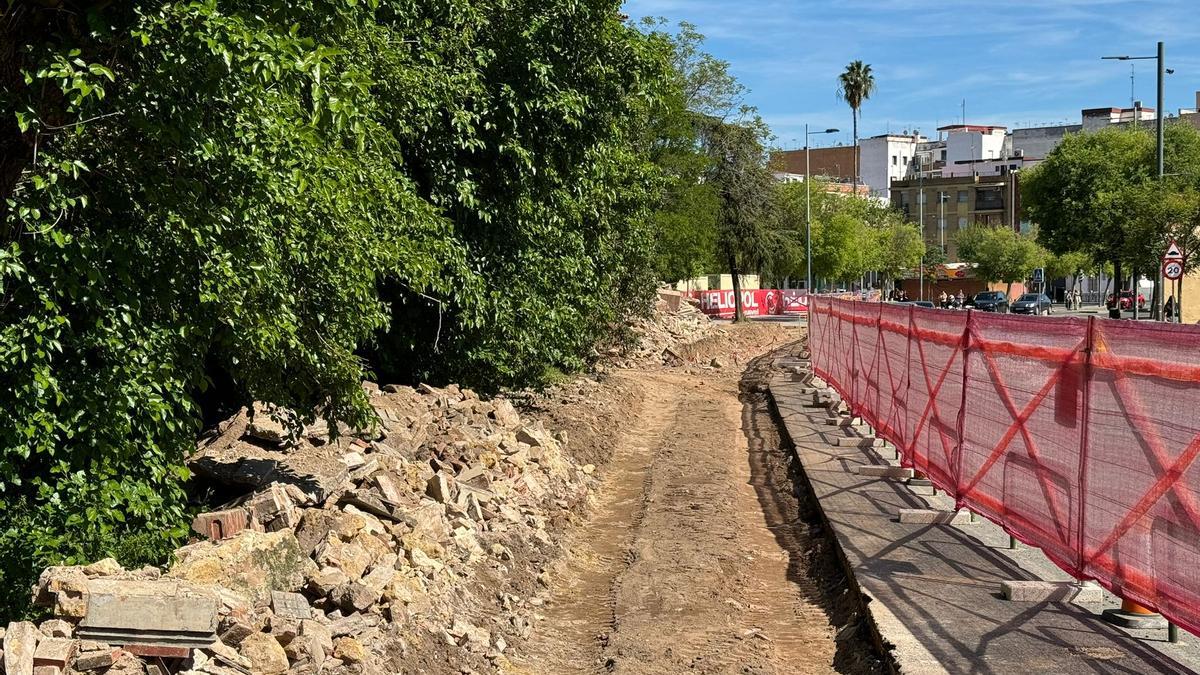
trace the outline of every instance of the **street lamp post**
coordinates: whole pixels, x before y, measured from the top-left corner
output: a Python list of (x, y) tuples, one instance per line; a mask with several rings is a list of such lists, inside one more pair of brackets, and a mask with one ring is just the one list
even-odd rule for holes
[[(1149, 60), (1153, 59), (1157, 61), (1157, 98), (1156, 121), (1156, 150), (1157, 176), (1161, 184), (1164, 174), (1164, 73), (1173, 71), (1165, 69), (1165, 51), (1164, 42), (1158, 40), (1156, 55), (1152, 56), (1131, 56), (1127, 55), (1102, 57), (1102, 60), (1116, 60), (1120, 61)], [(1132, 301), (1135, 319), (1137, 318), (1137, 299), (1139, 291), (1139, 285), (1135, 272), (1133, 280), (1133, 296)], [(1163, 312), (1160, 306), (1155, 306), (1159, 319), (1163, 319)], [(1156, 287), (1162, 288), (1161, 271), (1156, 281)], [(1140, 125), (1141, 119), (1134, 119), (1134, 125)], [(1140, 117), (1140, 113), (1135, 109), (1134, 115)], [(1161, 296), (1154, 303), (1161, 302)]]
[(945, 225), (944, 206), (946, 195), (944, 191), (939, 190), (939, 234), (940, 246), (943, 255), (945, 255), (946, 249), (944, 235)]
[(832, 128), (821, 131), (809, 132), (809, 125), (805, 123), (805, 159), (806, 163), (805, 170), (806, 202), (806, 248), (807, 252), (806, 261), (806, 292), (812, 295), (812, 268), (811, 233), (811, 192), (810, 149), (810, 135), (815, 135), (836, 133), (840, 130)]

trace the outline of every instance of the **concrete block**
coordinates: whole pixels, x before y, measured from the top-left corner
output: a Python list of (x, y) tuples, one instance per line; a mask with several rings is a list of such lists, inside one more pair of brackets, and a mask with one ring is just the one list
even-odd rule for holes
[(71, 638), (41, 638), (38, 643), (34, 655), (33, 666), (52, 666), (64, 670), (74, 655), (76, 644)]
[(900, 509), (898, 512), (899, 522), (909, 524), (967, 524), (971, 522), (968, 511), (948, 511), (929, 509)]
[(1072, 581), (1066, 582), (1030, 581), (1001, 581), (1001, 590), (1005, 599), (1015, 602), (1039, 603), (1049, 602), (1098, 603), (1103, 602), (1103, 593), (1101, 588), (1094, 584), (1083, 584)]
[(908, 489), (915, 495), (922, 496), (932, 496), (937, 492), (931, 480), (927, 479), (910, 478), (907, 482)]
[(844, 447), (868, 448), (881, 447), (882, 441), (871, 438), (847, 437), (835, 437), (832, 444), (835, 446)]
[(856, 467), (856, 474), (863, 476), (905, 480), (913, 477), (913, 469), (886, 465), (860, 465)]
[(173, 580), (144, 581), (111, 579), (93, 579), (88, 581), (89, 599), (87, 613), (77, 628), (76, 635), (81, 638), (116, 644), (134, 643), (166, 646), (197, 647), (211, 643), (216, 638), (217, 614), (220, 603), (216, 595), (207, 588)]
[(1169, 628), (1167, 620), (1161, 614), (1142, 614), (1126, 612), (1118, 608), (1111, 608), (1102, 611), (1102, 618), (1108, 622), (1128, 629), (1145, 630)]
[(41, 635), (36, 626), (29, 622), (13, 622), (8, 624), (3, 639), (3, 654), (4, 672), (13, 675), (30, 675), (34, 668), (34, 657), (37, 644)]
[(213, 541), (217, 541), (231, 537), (248, 527), (248, 517), (245, 509), (240, 508), (222, 511), (203, 513), (195, 517), (191, 528), (196, 532), (207, 537)]

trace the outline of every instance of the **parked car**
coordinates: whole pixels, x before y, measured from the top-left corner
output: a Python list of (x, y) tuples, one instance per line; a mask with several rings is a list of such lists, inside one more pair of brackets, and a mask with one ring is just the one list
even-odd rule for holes
[(1052, 312), (1052, 301), (1045, 294), (1027, 293), (1020, 296), (1011, 306), (1011, 312), (1015, 314), (1048, 315)]
[[(1127, 312), (1133, 308), (1133, 300), (1134, 294), (1132, 290), (1122, 290), (1119, 295), (1120, 309)], [(1139, 310), (1145, 310), (1146, 298), (1142, 293), (1137, 293), (1137, 301)], [(1111, 293), (1107, 298), (1111, 304), (1112, 296)]]
[(1009, 304), (1007, 296), (1004, 292), (996, 291), (984, 291), (976, 294), (969, 305), (980, 311), (988, 312), (1007, 313), (1009, 310)]

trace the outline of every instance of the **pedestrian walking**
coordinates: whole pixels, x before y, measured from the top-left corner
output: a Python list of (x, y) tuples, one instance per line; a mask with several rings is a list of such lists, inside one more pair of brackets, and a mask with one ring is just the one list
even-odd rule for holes
[(939, 302), (939, 306), (944, 309), (948, 307), (948, 296), (944, 289), (940, 295)]
[(1174, 322), (1175, 310), (1175, 299), (1174, 295), (1170, 295), (1167, 300), (1164, 307), (1165, 317), (1168, 322)]

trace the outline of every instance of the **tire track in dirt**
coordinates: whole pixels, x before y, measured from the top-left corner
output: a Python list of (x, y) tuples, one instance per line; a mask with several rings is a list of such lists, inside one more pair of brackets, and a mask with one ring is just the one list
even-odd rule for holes
[(657, 387), (646, 391), (642, 411), (635, 411), (633, 426), (622, 435), (597, 494), (601, 501), (586, 525), (574, 534), (567, 557), (553, 575), (555, 582), (554, 599), (546, 609), (537, 631), (521, 652), (525, 655), (514, 664), (529, 673), (606, 673), (603, 648), (608, 636), (618, 626), (613, 604), (620, 573), (630, 565), (632, 543), (645, 511), (645, 494), (649, 487), (649, 468), (656, 448), (669, 427), (665, 422), (677, 404), (674, 390)]
[[(789, 673), (866, 672), (845, 656), (846, 640), (838, 641), (829, 620), (830, 594), (842, 591), (825, 582), (837, 575), (814, 561), (824, 545), (805, 519), (795, 495), (794, 476), (765, 396), (753, 390), (753, 371), (740, 392), (738, 373), (656, 371), (622, 372), (645, 390), (642, 410), (630, 412), (631, 426), (618, 445), (599, 491), (593, 517), (576, 532), (568, 556), (553, 573), (553, 600), (514, 664), (525, 674), (620, 673)], [(771, 359), (755, 361), (762, 368)]]

